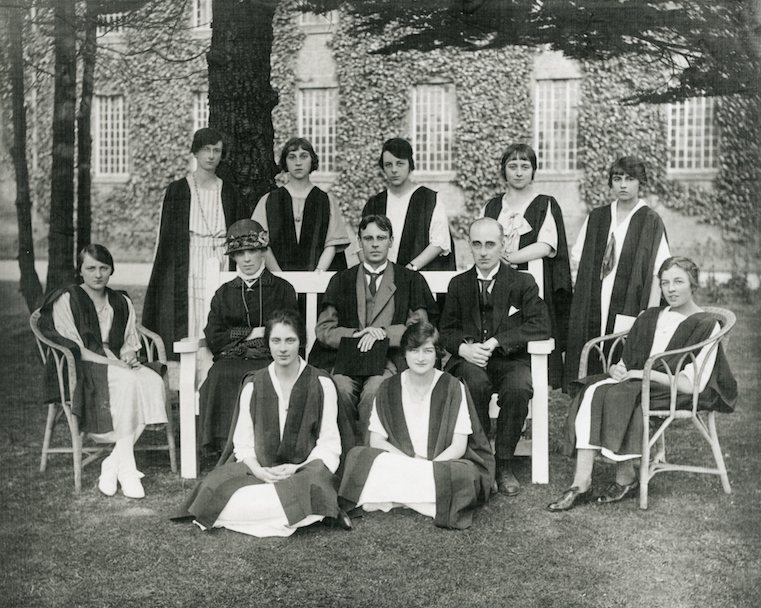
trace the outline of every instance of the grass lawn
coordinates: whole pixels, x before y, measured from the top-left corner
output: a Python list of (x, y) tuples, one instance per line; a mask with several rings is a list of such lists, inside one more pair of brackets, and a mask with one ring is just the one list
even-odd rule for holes
[[(222, 530), (206, 535), (190, 524), (171, 523), (166, 515), (180, 503), (191, 485), (170, 473), (166, 453), (140, 453), (137, 461), (145, 474), (146, 500), (101, 497), (96, 487), (99, 465), (85, 468), (82, 494), (74, 495), (70, 456), (52, 455), (46, 474), (37, 471), (45, 417), (40, 388), (41, 371), (23, 303), (15, 284), (0, 283), (0, 317), (6, 344), (0, 352), (0, 439), (2, 516), (0, 522), (0, 606), (121, 607), (205, 606), (498, 607), (504, 606), (591, 607), (761, 607), (761, 405), (759, 379), (760, 343), (759, 304), (732, 306), (740, 318), (728, 353), (741, 390), (737, 413), (719, 418), (719, 430), (733, 488), (732, 495), (723, 494), (718, 478), (674, 473), (656, 477), (651, 486), (649, 511), (639, 511), (634, 501), (605, 507), (585, 506), (564, 514), (549, 514), (544, 507), (569, 484), (573, 462), (553, 453), (548, 487), (527, 484), (516, 499), (498, 496), (477, 513), (471, 530), (458, 532), (438, 529), (425, 517), (403, 510), (357, 518), (352, 533), (316, 525), (299, 531), (289, 539), (257, 539)], [(709, 448), (686, 425), (673, 434), (668, 453), (711, 461)], [(551, 406), (551, 441), (558, 438), (568, 400), (554, 393)], [(596, 486), (610, 480), (612, 468), (603, 464), (597, 468)], [(524, 462), (519, 477), (529, 480), (529, 462)]]

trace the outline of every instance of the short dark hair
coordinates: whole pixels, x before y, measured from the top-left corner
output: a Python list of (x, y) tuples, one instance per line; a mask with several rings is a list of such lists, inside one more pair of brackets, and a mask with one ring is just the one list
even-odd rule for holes
[(388, 232), (389, 238), (393, 238), (393, 228), (390, 220), (386, 215), (378, 214), (371, 214), (363, 217), (360, 222), (358, 228), (358, 236), (361, 237), (363, 230), (370, 224), (374, 223), (377, 227), (383, 231)]
[(391, 153), (394, 157), (408, 160), (410, 171), (415, 170), (415, 165), (413, 155), (413, 150), (411, 144), (406, 140), (402, 138), (391, 138), (384, 142), (379, 158), (378, 164), (382, 171), (384, 169), (383, 160), (383, 154), (387, 152)]
[(508, 147), (502, 156), (500, 165), (502, 177), (506, 180), (506, 164), (511, 160), (528, 160), (532, 167), (532, 179), (533, 179), (537, 169), (537, 157), (535, 152), (528, 144), (522, 143), (515, 143), (508, 146)]
[(663, 274), (668, 270), (674, 267), (677, 267), (685, 271), (688, 276), (691, 288), (693, 292), (699, 287), (699, 269), (696, 263), (689, 258), (682, 256), (673, 256), (665, 259), (658, 271), (658, 279), (660, 280)]
[(208, 145), (214, 145), (221, 141), (223, 146), (223, 152), (225, 152), (226, 147), (223, 135), (215, 129), (209, 127), (205, 127), (197, 130), (194, 134), (190, 153), (195, 154), (204, 147)]
[(280, 155), (279, 166), (282, 172), (287, 172), (287, 164), (286, 160), (289, 153), (293, 152), (299, 149), (303, 149), (309, 153), (311, 157), (311, 162), (310, 173), (316, 171), (319, 166), (319, 159), (311, 143), (306, 138), (300, 137), (295, 137), (288, 140), (284, 146)]
[(269, 316), (265, 324), (265, 329), (264, 338), (267, 345), (269, 345), (270, 334), (275, 325), (282, 324), (291, 327), (295, 332), (302, 347), (306, 347), (306, 328), (304, 320), (298, 312), (288, 309), (278, 309)]
[(632, 156), (624, 156), (617, 159), (610, 167), (608, 178), (608, 185), (612, 188), (612, 180), (615, 175), (628, 175), (637, 179), (643, 185), (647, 184), (646, 166), (644, 162), (636, 157)]
[(440, 345), (440, 334), (436, 327), (432, 324), (426, 321), (419, 321), (408, 326), (405, 330), (401, 338), (400, 345), (402, 352), (406, 353), (411, 350), (418, 348), (430, 340), (433, 344), (436, 350), (437, 357), (443, 356), (444, 350)]
[(77, 262), (76, 273), (81, 279), (81, 269), (85, 255), (89, 255), (99, 262), (107, 265), (111, 267), (112, 275), (115, 268), (113, 258), (108, 249), (102, 245), (93, 243), (86, 246), (80, 250), (77, 256)]

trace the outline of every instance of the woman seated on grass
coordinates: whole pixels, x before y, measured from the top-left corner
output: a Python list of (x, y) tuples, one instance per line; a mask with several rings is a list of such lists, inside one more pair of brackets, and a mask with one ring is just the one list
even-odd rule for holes
[(106, 287), (114, 270), (114, 263), (110, 252), (102, 245), (90, 244), (79, 252), (77, 270), (81, 283), (50, 294), (42, 308), (43, 323), (55, 331), (46, 331), (54, 341), (70, 346), (76, 351), (78, 380), (72, 399), (72, 409), (79, 419), (79, 427), (97, 442), (114, 443), (112, 453), (102, 461), (98, 489), (107, 496), (114, 496), (119, 485), (125, 497), (138, 499), (145, 496), (140, 473), (136, 467), (133, 446), (147, 425), (166, 423), (165, 386), (161, 375), (138, 362), (137, 353), (142, 348), (136, 328), (136, 315), (131, 301), (125, 294)]
[(349, 452), (339, 494), (343, 500), (369, 511), (407, 507), (433, 519), (437, 526), (463, 529), (471, 526), (473, 509), (488, 499), (494, 477), (494, 457), (467, 390), (463, 384), (452, 376), (434, 368), (440, 349), (438, 331), (429, 322), (411, 324), (402, 335), (401, 344), (409, 369), (384, 381), (377, 394), (370, 418), (370, 447), (357, 447)]
[[(639, 488), (633, 461), (640, 457), (643, 426), (640, 399), (644, 364), (650, 356), (701, 342), (718, 333), (721, 329), (714, 316), (702, 311), (693, 298), (698, 284), (698, 268), (690, 259), (676, 256), (665, 260), (658, 273), (662, 293), (668, 303), (666, 307), (650, 308), (640, 314), (629, 332), (620, 362), (610, 367), (608, 373), (591, 376), (579, 381), (583, 388), (570, 405), (566, 423), (567, 447), (575, 446), (577, 459), (574, 479), (571, 486), (559, 499), (548, 506), (549, 511), (565, 511), (591, 499), (592, 472), (596, 450), (617, 463), (615, 479), (596, 500), (600, 504), (614, 503), (636, 495)], [(691, 396), (698, 371), (703, 369), (698, 389), (703, 393), (703, 407), (731, 411), (737, 394), (737, 387), (721, 347), (712, 350), (708, 344), (696, 354), (696, 363), (685, 364), (677, 378), (677, 385), (684, 407), (691, 407)], [(666, 373), (655, 369), (651, 373), (651, 409), (668, 408), (670, 379)], [(682, 355), (675, 355), (665, 360), (670, 369), (674, 369)]]
[(274, 360), (267, 368), (256, 371), (244, 378), (239, 397), (239, 412), (232, 437), (235, 460), (212, 471), (195, 489), (180, 512), (173, 519), (192, 517), (202, 529), (225, 528), (258, 537), (289, 536), (297, 529), (329, 517), (345, 529), (351, 529), (351, 520), (338, 508), (336, 472), (341, 454), (341, 439), (337, 422), (338, 410), (335, 385), (327, 375), (308, 365), (299, 356), (299, 346), (305, 342), (306, 332), (304, 322), (296, 312), (276, 311), (266, 322), (265, 337)]

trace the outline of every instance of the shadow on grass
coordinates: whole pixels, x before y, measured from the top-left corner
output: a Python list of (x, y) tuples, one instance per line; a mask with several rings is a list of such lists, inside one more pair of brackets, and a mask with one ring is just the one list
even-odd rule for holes
[[(167, 517), (193, 485), (170, 474), (166, 453), (139, 453), (147, 499), (103, 498), (96, 490), (98, 465), (84, 471), (82, 494), (74, 495), (70, 457), (52, 455), (45, 475), (38, 471), (45, 411), (40, 402), (40, 367), (22, 302), (13, 284), (0, 283), (0, 314), (7, 346), (0, 353), (2, 364), (0, 445), (2, 518), (0, 522), (2, 606), (282, 606), (455, 607), (510, 606), (609, 607), (617, 606), (688, 607), (755, 607), (761, 604), (759, 503), (761, 498), (758, 307), (734, 307), (740, 320), (728, 353), (742, 390), (737, 414), (719, 417), (720, 431), (734, 493), (723, 495), (717, 478), (685, 474), (657, 476), (652, 484), (650, 510), (641, 512), (633, 501), (606, 507), (587, 506), (564, 514), (548, 514), (544, 507), (568, 485), (573, 461), (552, 453), (549, 486), (524, 485), (524, 492), (512, 499), (498, 496), (477, 513), (471, 530), (456, 532), (438, 529), (427, 519), (405, 509), (356, 517), (354, 532), (344, 532), (317, 525), (299, 531), (289, 539), (256, 539), (221, 530), (208, 534), (191, 525), (171, 523)], [(669, 454), (710, 461), (710, 452), (685, 427), (674, 432)], [(559, 436), (567, 403), (566, 396), (553, 392), (551, 406), (551, 443)], [(613, 474), (609, 465), (599, 465), (595, 482), (599, 487)], [(530, 479), (528, 460), (517, 471), (522, 481)], [(130, 288), (139, 311), (143, 291)]]

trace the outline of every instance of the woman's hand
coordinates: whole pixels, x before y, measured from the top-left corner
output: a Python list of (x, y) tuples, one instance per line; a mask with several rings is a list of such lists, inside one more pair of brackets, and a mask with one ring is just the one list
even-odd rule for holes
[(125, 350), (121, 352), (120, 360), (126, 365), (128, 369), (136, 369), (141, 365), (137, 358), (135, 351), (129, 350)]
[(608, 372), (611, 378), (615, 380), (616, 382), (620, 382), (627, 379), (627, 374), (628, 372), (625, 365), (622, 363), (617, 363), (609, 367)]
[(626, 373), (625, 378), (625, 380), (639, 380), (643, 379), (643, 370), (630, 370)]
[(273, 467), (263, 467), (254, 463), (246, 463), (254, 476), (266, 483), (274, 483), (286, 479), (295, 473), (299, 466), (295, 464), (284, 464)]

